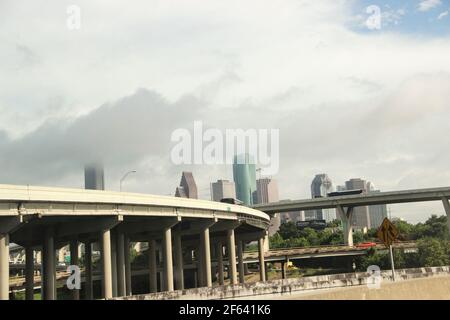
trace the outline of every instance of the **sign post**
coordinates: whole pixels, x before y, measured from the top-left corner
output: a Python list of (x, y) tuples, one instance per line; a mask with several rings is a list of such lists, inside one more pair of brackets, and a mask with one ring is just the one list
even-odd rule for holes
[(395, 271), (393, 255), (393, 251), (392, 244), (397, 238), (399, 234), (398, 229), (392, 223), (388, 218), (385, 218), (377, 231), (377, 235), (380, 240), (385, 244), (385, 246), (389, 248), (390, 256), (391, 267), (392, 271), (392, 276), (394, 282), (395, 280)]

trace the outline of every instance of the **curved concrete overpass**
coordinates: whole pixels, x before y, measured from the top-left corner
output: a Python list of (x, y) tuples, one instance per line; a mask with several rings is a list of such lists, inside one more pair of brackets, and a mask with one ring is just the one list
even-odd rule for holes
[[(78, 250), (80, 242), (85, 244), (86, 276), (89, 280), (92, 267), (92, 244), (98, 242), (102, 256), (104, 298), (131, 294), (129, 251), (129, 241), (148, 242), (149, 265), (150, 273), (149, 285), (151, 293), (158, 290), (157, 277), (157, 252), (162, 253), (163, 269), (163, 279), (158, 289), (168, 291), (185, 288), (183, 264), (193, 260), (198, 265), (195, 278), (198, 286), (212, 286), (211, 255), (215, 255), (219, 262), (218, 281), (223, 283), (223, 247), (227, 247), (227, 257), (230, 262), (230, 278), (233, 283), (237, 283), (237, 277), (235, 244), (238, 244), (239, 268), (243, 268), (242, 255), (243, 242), (258, 240), (260, 251), (260, 263), (264, 266), (264, 239), (270, 218), (266, 213), (247, 207), (209, 201), (143, 194), (77, 189), (4, 185), (0, 185), (0, 299), (8, 299), (9, 253), (9, 242), (16, 243), (26, 248), (29, 265), (27, 275), (27, 297), (31, 298), (33, 273), (32, 259), (34, 250), (42, 250), (44, 285), (44, 298), (55, 299), (55, 250), (70, 243), (72, 264), (78, 264)], [(87, 297), (92, 299), (92, 279), (87, 284)], [(79, 298), (79, 291), (74, 289), (74, 298)], [(262, 278), (264, 273), (264, 267), (260, 267)]]

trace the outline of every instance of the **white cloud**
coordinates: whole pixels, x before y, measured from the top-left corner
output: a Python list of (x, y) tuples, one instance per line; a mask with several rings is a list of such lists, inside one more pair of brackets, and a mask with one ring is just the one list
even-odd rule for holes
[(442, 1), (440, 0), (424, 0), (419, 3), (418, 8), (419, 11), (427, 11), (436, 7), (440, 6), (442, 3)]
[[(346, 27), (351, 10), (347, 1), (286, 0), (277, 2), (245, 1), (139, 1), (133, 6), (123, 6), (122, 1), (109, 1), (101, 6), (91, 1), (78, 1), (82, 18), (80, 31), (68, 31), (65, 24), (66, 10), (60, 1), (3, 0), (0, 14), (0, 73), (0, 182), (74, 186), (82, 186), (82, 166), (85, 161), (102, 156), (106, 164), (108, 188), (115, 189), (123, 171), (136, 168), (140, 173), (128, 181), (127, 190), (165, 194), (173, 193), (182, 169), (193, 170), (200, 189), (207, 188), (210, 181), (220, 178), (232, 178), (229, 167), (176, 167), (169, 160), (170, 132), (177, 127), (191, 128), (193, 120), (201, 120), (210, 127), (279, 128), (281, 140), (281, 169), (278, 176), (281, 198), (308, 198), (311, 179), (317, 172), (327, 172), (337, 185), (354, 176), (372, 180), (381, 190), (448, 185), (448, 141), (435, 138), (447, 136), (448, 102), (450, 98), (449, 38), (419, 39), (405, 35), (383, 33), (357, 34)], [(406, 218), (418, 218), (404, 210)]]
[(440, 20), (446, 17), (447, 15), (448, 17), (449, 12), (447, 11), (449, 10), (445, 11), (439, 14), (438, 19), (439, 20)]

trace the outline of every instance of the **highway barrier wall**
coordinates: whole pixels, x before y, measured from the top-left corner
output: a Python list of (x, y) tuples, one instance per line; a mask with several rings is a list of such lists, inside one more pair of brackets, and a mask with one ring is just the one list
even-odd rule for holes
[[(206, 287), (168, 292), (162, 292), (124, 297), (114, 299), (141, 300), (163, 300), (170, 299), (185, 300), (234, 299), (253, 297), (256, 299), (263, 296), (284, 297), (289, 299), (289, 296), (296, 295), (300, 293), (311, 294), (339, 288), (361, 288), (374, 292), (383, 288), (388, 284), (392, 283), (392, 271), (382, 271), (377, 279), (377, 277), (366, 272), (362, 273), (352, 273), (316, 276), (259, 282), (229, 286), (231, 285), (208, 288)], [(440, 284), (438, 277), (446, 277), (450, 276), (450, 266), (439, 267), (404, 269), (396, 270), (396, 280), (395, 284), (411, 280), (433, 278), (433, 283)], [(374, 287), (378, 282), (380, 285), (378, 290)], [(448, 293), (450, 300), (450, 287), (447, 287)], [(402, 288), (407, 292), (409, 288)], [(425, 290), (434, 290), (430, 287)]]

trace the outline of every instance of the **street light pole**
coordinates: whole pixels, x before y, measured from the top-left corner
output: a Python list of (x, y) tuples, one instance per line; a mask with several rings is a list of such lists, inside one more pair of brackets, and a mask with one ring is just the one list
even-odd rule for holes
[(136, 170), (132, 170), (130, 171), (129, 171), (123, 175), (124, 176), (120, 179), (119, 188), (120, 192), (122, 192), (122, 185), (123, 181), (127, 178), (129, 174), (138, 172)]

